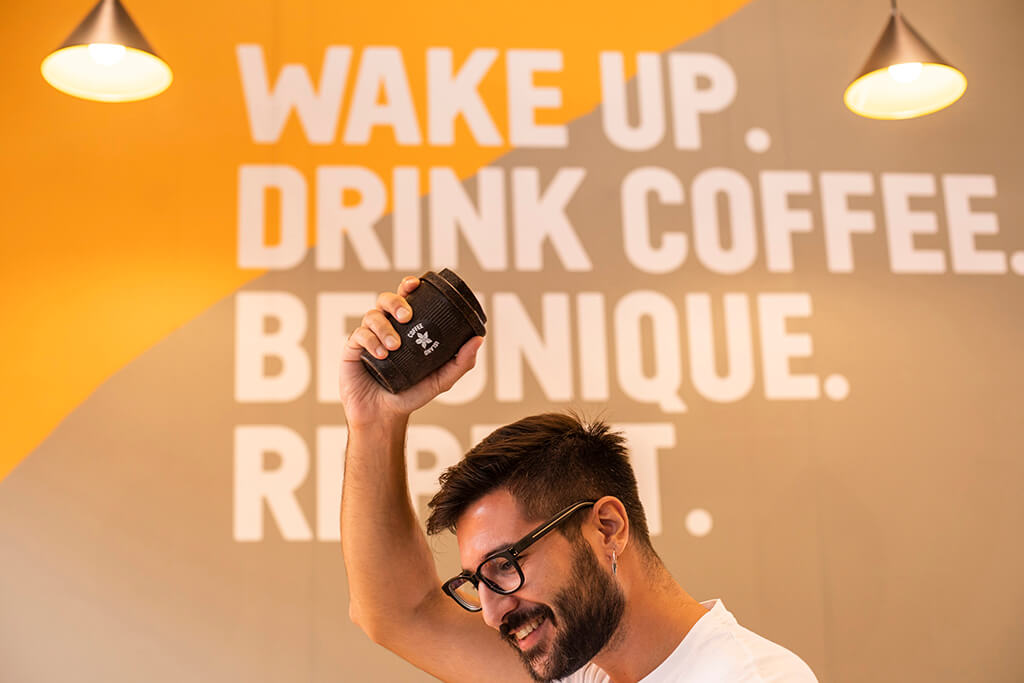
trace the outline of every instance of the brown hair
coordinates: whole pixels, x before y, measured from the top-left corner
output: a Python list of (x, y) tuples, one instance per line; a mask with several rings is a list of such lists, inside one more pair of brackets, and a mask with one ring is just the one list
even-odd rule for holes
[[(528, 417), (494, 431), (470, 451), (460, 462), (446, 470), (440, 477), (441, 488), (428, 504), (431, 512), (427, 521), (427, 533), (434, 534), (446, 529), (454, 532), (459, 518), (470, 505), (485, 495), (499, 488), (506, 488), (519, 503), (527, 518), (541, 520), (578, 501), (611, 495), (623, 502), (630, 525), (630, 537), (653, 555), (645, 514), (640, 501), (636, 479), (630, 463), (622, 435), (614, 432), (602, 421), (586, 422), (574, 414), (546, 413)], [(559, 528), (568, 538), (579, 536), (579, 523), (571, 521)]]

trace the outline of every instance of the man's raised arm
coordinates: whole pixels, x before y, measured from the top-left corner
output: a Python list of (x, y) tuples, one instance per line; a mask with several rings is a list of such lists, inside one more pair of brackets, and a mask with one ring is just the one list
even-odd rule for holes
[(473, 338), (462, 347), (455, 358), (432, 375), (399, 394), (388, 393), (369, 376), (359, 358), (364, 349), (381, 359), (402, 343), (385, 316), (384, 310), (400, 321), (408, 321), (412, 314), (405, 297), (419, 285), (418, 278), (405, 278), (396, 293), (380, 294), (376, 309), (366, 312), (361, 325), (349, 338), (342, 352), (340, 382), (348, 432), (341, 514), (342, 545), (349, 586), (350, 616), (373, 640), (445, 681), (479, 681), (483, 672), (490, 672), (489, 680), (530, 680), (512, 652), (478, 616), (464, 611), (442, 594), (433, 558), (412, 506), (406, 478), (405, 437), (409, 415), (449, 388), (472, 367), (483, 338)]

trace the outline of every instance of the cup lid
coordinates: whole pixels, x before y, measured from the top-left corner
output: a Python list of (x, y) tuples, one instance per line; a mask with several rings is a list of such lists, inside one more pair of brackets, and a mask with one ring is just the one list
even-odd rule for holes
[(482, 336), (486, 333), (485, 327), (486, 317), (479, 302), (471, 290), (459, 276), (449, 269), (445, 268), (439, 274), (432, 271), (425, 273), (421, 279), (425, 280), (442, 292), (460, 311), (477, 335)]
[(479, 302), (473, 292), (459, 276), (453, 271), (445, 267), (439, 274), (443, 278), (455, 287), (462, 297), (470, 304), (481, 319), (482, 322), (486, 323), (487, 318)]

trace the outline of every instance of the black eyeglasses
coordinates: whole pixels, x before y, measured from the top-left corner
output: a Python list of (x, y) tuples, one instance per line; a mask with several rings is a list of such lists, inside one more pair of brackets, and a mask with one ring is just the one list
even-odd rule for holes
[(494, 592), (505, 595), (518, 591), (524, 585), (524, 575), (517, 559), (527, 548), (568, 519), (572, 514), (581, 509), (595, 504), (597, 500), (587, 500), (575, 503), (561, 511), (548, 521), (538, 526), (516, 543), (504, 549), (491, 554), (482, 561), (475, 572), (465, 571), (443, 583), (442, 589), (462, 607), (472, 613), (482, 610), (479, 588), (481, 582)]

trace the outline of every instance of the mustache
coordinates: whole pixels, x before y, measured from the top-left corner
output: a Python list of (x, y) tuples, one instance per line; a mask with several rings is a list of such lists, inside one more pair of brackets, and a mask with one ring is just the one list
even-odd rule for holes
[(499, 628), (500, 633), (504, 638), (509, 639), (514, 638), (513, 633), (521, 628), (523, 625), (533, 621), (539, 617), (543, 617), (554, 622), (554, 615), (550, 608), (543, 606), (539, 606), (514, 612), (507, 616)]

